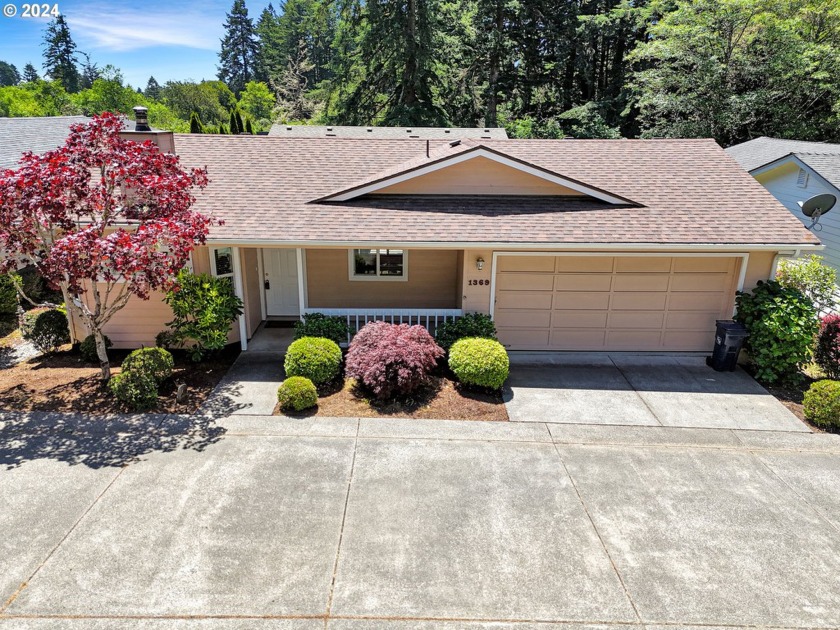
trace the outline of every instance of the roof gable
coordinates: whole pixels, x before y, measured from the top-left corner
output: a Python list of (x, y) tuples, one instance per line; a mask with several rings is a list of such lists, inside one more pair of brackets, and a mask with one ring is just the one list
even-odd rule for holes
[(425, 158), (411, 160), (350, 187), (322, 198), (317, 201), (347, 201), (371, 194), (458, 195), (524, 195), (589, 197), (612, 204), (641, 205), (627, 198), (549, 170), (483, 145), (467, 141), (456, 141)]

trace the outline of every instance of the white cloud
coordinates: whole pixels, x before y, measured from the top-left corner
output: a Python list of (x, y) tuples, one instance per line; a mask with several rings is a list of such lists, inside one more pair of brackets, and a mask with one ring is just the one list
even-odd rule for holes
[(74, 37), (80, 44), (80, 48), (99, 49), (122, 52), (160, 46), (177, 46), (206, 50), (217, 50), (222, 32), (223, 13), (221, 18), (184, 9), (184, 5), (180, 3), (164, 8), (159, 7), (143, 9), (116, 8), (108, 5), (93, 5), (84, 3), (85, 9), (66, 14), (67, 20)]

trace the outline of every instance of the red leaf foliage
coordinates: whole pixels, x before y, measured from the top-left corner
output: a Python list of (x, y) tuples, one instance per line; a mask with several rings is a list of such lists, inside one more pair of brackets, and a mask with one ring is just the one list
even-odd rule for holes
[(204, 243), (213, 219), (192, 210), (195, 191), (209, 184), (206, 169), (183, 169), (177, 156), (161, 152), (151, 141), (140, 143), (119, 137), (124, 123), (118, 116), (106, 113), (85, 124), (73, 125), (64, 146), (41, 155), (24, 154), (19, 169), (0, 171), (0, 247), (8, 254), (0, 264), (0, 270), (6, 271), (16, 266), (20, 260), (35, 264), (39, 272), (53, 285), (65, 287), (70, 295), (82, 294), (84, 281), (124, 282), (124, 290), (145, 299), (151, 290), (169, 288), (196, 245)]
[(404, 395), (413, 392), (426, 382), (431, 371), (436, 367), (437, 361), (445, 355), (444, 350), (437, 345), (426, 329), (419, 325), (395, 324), (379, 321), (366, 324), (352, 340), (346, 358), (346, 375), (358, 380), (379, 399), (387, 399), (397, 395)]

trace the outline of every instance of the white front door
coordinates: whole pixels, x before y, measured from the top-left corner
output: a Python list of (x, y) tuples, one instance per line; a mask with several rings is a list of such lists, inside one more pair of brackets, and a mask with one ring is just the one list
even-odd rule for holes
[(298, 316), (300, 311), (296, 249), (263, 249), (264, 276), (264, 282), (266, 301), (266, 316)]

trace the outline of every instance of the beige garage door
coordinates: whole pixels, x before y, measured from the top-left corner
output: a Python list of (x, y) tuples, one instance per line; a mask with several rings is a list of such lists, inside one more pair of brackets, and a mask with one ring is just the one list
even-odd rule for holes
[(709, 257), (500, 256), (497, 264), (495, 318), (500, 340), (511, 349), (532, 350), (637, 350), (706, 351), (712, 349), (715, 320), (731, 317), (739, 258)]

